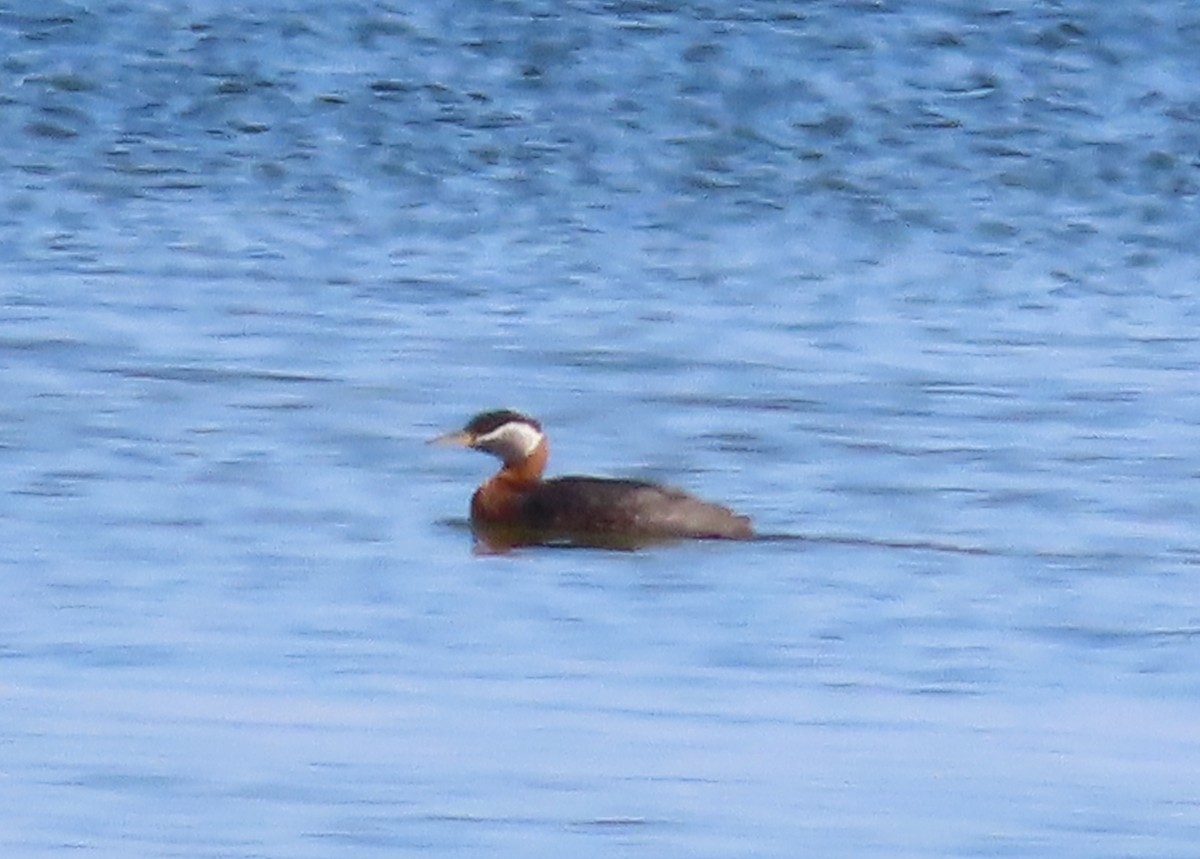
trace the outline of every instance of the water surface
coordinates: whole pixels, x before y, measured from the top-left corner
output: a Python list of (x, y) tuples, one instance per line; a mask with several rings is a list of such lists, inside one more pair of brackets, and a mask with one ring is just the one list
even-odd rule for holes
[[(0, 696), (0, 843), (6, 856), (304, 856), (436, 854), (499, 856), (1191, 857), (1200, 834), (1197, 544), (1197, 266), (1200, 16), (1180, 3), (569, 3), (458, 3), (445, 6), (279, 0), (251, 12), (201, 0), (141, 4), (0, 3), (0, 223), (0, 455)], [(469, 494), (493, 463), (422, 441), (497, 405), (537, 414), (552, 435), (552, 470), (664, 480), (749, 513), (771, 541), (658, 547), (635, 553), (538, 550), (479, 557), (463, 524)]]

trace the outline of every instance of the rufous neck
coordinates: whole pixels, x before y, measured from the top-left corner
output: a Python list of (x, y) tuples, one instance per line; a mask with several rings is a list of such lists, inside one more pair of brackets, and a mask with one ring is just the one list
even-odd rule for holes
[(542, 438), (530, 454), (524, 458), (515, 462), (506, 462), (495, 478), (518, 485), (528, 485), (535, 484), (540, 481), (548, 460), (549, 449), (546, 439)]

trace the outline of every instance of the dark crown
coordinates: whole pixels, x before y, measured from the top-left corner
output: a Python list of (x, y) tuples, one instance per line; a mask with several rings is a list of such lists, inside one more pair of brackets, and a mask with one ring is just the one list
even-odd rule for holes
[(523, 423), (532, 427), (540, 433), (542, 428), (538, 421), (530, 417), (508, 409), (502, 409), (485, 412), (475, 415), (463, 429), (473, 436), (484, 436), (509, 423)]

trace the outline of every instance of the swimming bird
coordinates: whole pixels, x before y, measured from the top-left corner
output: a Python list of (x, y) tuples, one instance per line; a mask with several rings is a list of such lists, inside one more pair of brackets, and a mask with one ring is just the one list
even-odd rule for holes
[(507, 408), (479, 413), (461, 429), (430, 439), (430, 443), (461, 446), (489, 453), (502, 461), (500, 470), (476, 489), (470, 503), (471, 525), (477, 536), (492, 548), (561, 543), (571, 545), (633, 548), (655, 542), (676, 539), (749, 539), (755, 536), (749, 519), (721, 505), (706, 502), (680, 490), (643, 481), (580, 476), (570, 476), (542, 479), (549, 455), (547, 436), (538, 420)]

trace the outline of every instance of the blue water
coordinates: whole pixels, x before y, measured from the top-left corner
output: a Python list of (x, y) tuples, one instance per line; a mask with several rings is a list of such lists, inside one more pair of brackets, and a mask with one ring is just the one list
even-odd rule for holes
[[(0, 852), (5, 856), (347, 857), (352, 856), (1193, 857), (1200, 839), (1200, 539), (1200, 256), (1200, 9), (1178, 2), (366, 3), (74, 2), (0, 2), (0, 702)], [(688, 544), (627, 553), (545, 549), (479, 556), (464, 525), (468, 496), (494, 464), (474, 454), (425, 447), (424, 440), (496, 405), (535, 413), (552, 434), (552, 471), (636, 476), (669, 482), (747, 512), (772, 539), (752, 544)]]

